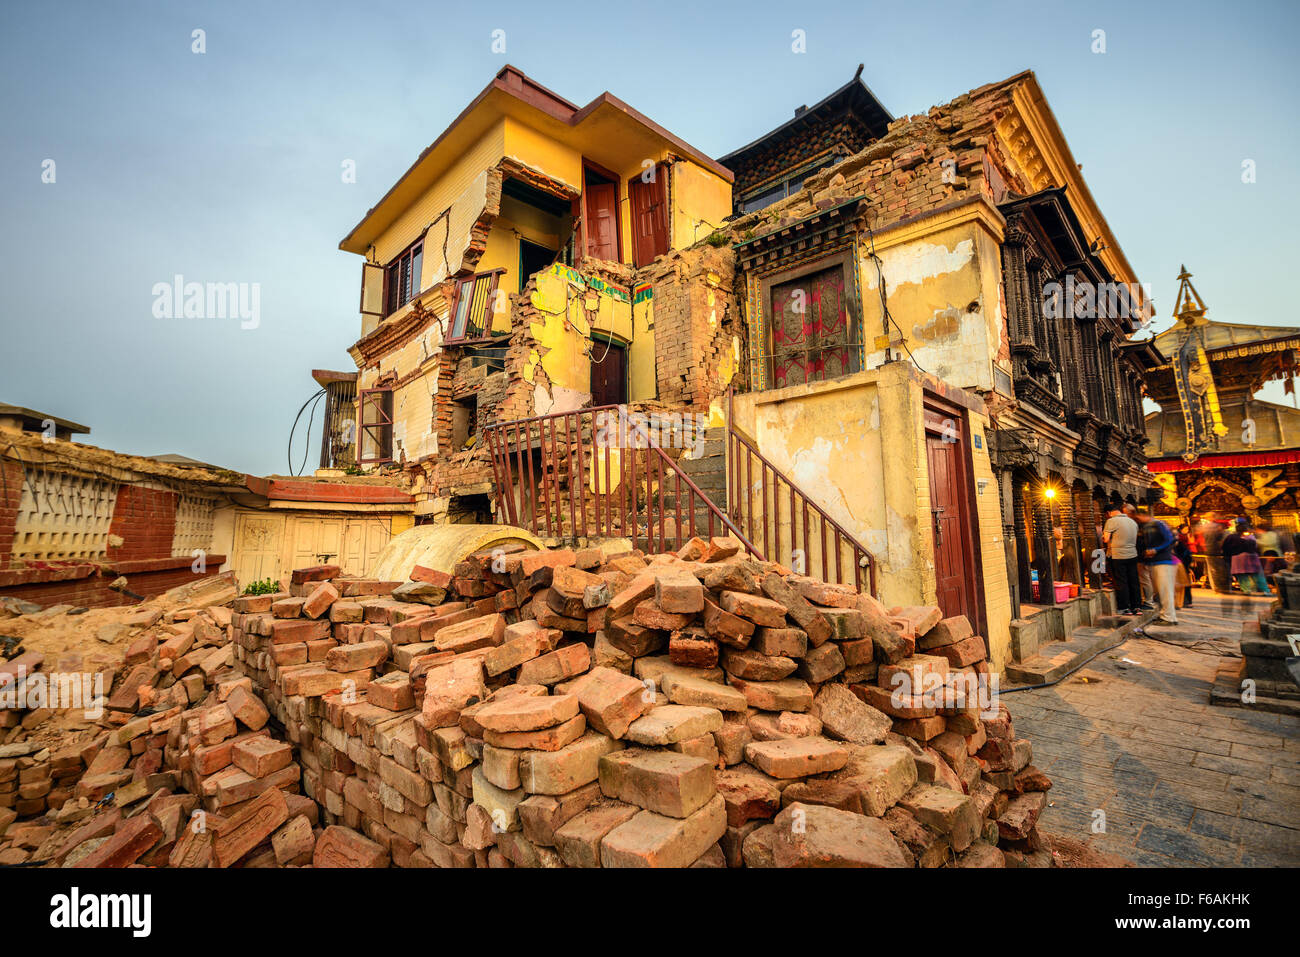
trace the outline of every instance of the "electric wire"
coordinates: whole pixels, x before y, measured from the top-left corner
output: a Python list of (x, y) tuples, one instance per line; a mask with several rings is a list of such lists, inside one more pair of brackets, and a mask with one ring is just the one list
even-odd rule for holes
[[(302, 404), (296, 416), (290, 432), (286, 453), (289, 475), (301, 475), (305, 468), (310, 446), (310, 428), (316, 405), (325, 394), (327, 390), (323, 387)], [(295, 473), (292, 461), (292, 445), (297, 427), (303, 413), (309, 405), (313, 406), (308, 418), (303, 463), (300, 471)]]

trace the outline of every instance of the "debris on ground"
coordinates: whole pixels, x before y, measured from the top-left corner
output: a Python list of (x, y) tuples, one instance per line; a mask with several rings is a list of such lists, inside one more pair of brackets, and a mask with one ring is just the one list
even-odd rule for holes
[(1030, 741), (1016, 737), (1007, 707), (972, 692), (989, 670), (982, 640), (964, 617), (943, 619), (937, 607), (886, 608), (871, 596), (747, 557), (734, 538), (694, 539), (674, 555), (587, 548), (480, 552), (444, 572), (416, 566), (407, 582), (344, 578), (336, 565), (299, 569), (284, 593), (237, 597), (229, 580), (126, 609), (47, 632), (24, 616), (6, 620), (46, 662), (75, 655), (113, 673), (102, 717), (54, 714), (16, 732), (0, 758), (0, 864), (99, 867), (126, 866), (534, 867), (1053, 866), (1052, 854), (1037, 826), (1051, 781), (1032, 765)]

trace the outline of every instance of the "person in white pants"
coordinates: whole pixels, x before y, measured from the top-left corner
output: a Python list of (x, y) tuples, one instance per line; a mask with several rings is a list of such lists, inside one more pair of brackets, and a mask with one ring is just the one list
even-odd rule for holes
[(1159, 623), (1164, 624), (1177, 624), (1175, 593), (1177, 570), (1176, 560), (1172, 551), (1176, 538), (1167, 524), (1144, 510), (1137, 510), (1136, 519), (1140, 527), (1140, 552), (1143, 564), (1149, 569), (1154, 591), (1159, 600)]

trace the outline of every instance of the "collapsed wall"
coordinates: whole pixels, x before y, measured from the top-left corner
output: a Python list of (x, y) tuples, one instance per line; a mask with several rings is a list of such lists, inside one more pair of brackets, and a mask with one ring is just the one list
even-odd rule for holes
[(987, 673), (982, 640), (963, 618), (941, 620), (937, 608), (885, 609), (869, 596), (745, 557), (735, 539), (692, 540), (676, 555), (606, 554), (598, 548), (471, 555), (449, 575), (417, 567), (407, 583), (342, 579), (333, 565), (295, 572), (289, 593), (239, 598), (168, 625), (176, 632), (160, 645), (134, 640), (131, 665), (105, 721), (115, 727), (83, 751), (89, 765), (64, 809), (35, 824), (9, 824), (0, 859), (102, 866), (512, 866), (988, 866), (1049, 864), (1036, 823), (1050, 782), (1030, 764), (1030, 742), (1016, 737), (1005, 705), (944, 694)]

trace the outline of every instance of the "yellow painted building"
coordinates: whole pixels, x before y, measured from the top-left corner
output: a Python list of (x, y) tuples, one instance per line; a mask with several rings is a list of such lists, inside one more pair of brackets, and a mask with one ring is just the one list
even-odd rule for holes
[[(359, 463), (368, 469), (391, 462), (411, 469), (423, 515), (440, 513), (452, 488), (464, 492), (482, 485), (482, 472), (439, 467), (472, 445), (479, 421), (550, 413), (600, 401), (632, 402), (657, 398), (653, 289), (646, 271), (670, 252), (710, 235), (730, 210), (730, 172), (607, 92), (581, 108), (507, 66), (414, 163), (339, 245), (362, 256), (361, 337), (351, 350), (359, 370), (357, 432)], [(492, 372), (511, 371), (511, 392), (500, 397), (465, 370), (481, 366)], [(529, 342), (511, 344), (512, 334), (522, 329)]]

